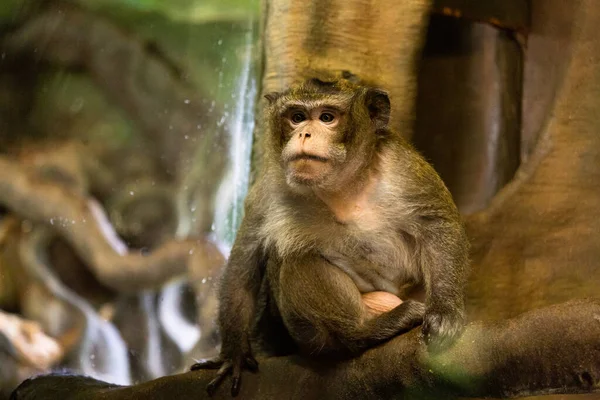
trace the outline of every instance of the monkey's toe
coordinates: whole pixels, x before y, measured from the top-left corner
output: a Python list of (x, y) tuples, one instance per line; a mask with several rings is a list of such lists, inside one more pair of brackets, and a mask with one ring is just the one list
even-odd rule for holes
[[(215, 378), (208, 384), (206, 389), (209, 396), (212, 396), (225, 378), (228, 375), (232, 372), (233, 367), (230, 362), (223, 362), (217, 373)], [(233, 396), (233, 391), (232, 394)]]

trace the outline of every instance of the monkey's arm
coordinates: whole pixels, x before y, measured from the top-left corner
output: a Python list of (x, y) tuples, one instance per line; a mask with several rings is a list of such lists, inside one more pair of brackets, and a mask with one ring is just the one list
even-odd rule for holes
[(452, 342), (461, 331), (464, 326), (464, 292), (468, 269), (468, 239), (459, 220), (443, 218), (438, 220), (428, 221), (421, 232), (422, 238), (422, 245), (420, 251), (421, 262), (427, 293), (426, 310), (422, 328), (425, 339), (428, 343), (444, 347)]
[(262, 282), (265, 262), (265, 256), (258, 236), (258, 232), (262, 220), (261, 213), (253, 207), (252, 198), (250, 194), (246, 209), (246, 213), (239, 230), (226, 267), (220, 282), (219, 297), (219, 313), (218, 320), (222, 342), (220, 354), (216, 359), (202, 361), (193, 365), (191, 370), (208, 369), (219, 369), (216, 376), (208, 385), (207, 390), (212, 394), (227, 375), (232, 374), (232, 384), (231, 393), (235, 396), (239, 390), (242, 369), (246, 368), (257, 371), (258, 365), (252, 354), (249, 341), (254, 320), (260, 287)]
[(280, 272), (280, 284), (285, 293), (278, 303), (281, 313), (285, 320), (289, 333), (308, 354), (332, 354), (341, 355), (358, 354), (399, 334), (407, 332), (423, 321), (424, 305), (418, 301), (407, 300), (376, 316), (369, 312), (355, 283), (344, 271), (321, 255), (307, 254), (284, 262)]
[[(452, 399), (458, 397), (491, 397), (498, 398), (554, 394), (600, 392), (600, 300), (578, 300), (531, 311), (509, 320), (493, 322), (473, 322), (468, 325), (463, 335), (450, 350), (436, 356), (431, 356), (420, 341), (416, 329), (368, 351), (356, 358), (340, 362), (317, 360), (296, 356), (261, 359), (261, 374), (249, 375), (242, 388), (240, 396), (245, 399), (365, 399), (413, 398)], [(155, 400), (198, 399), (198, 393), (213, 377), (207, 370), (196, 373), (170, 376), (128, 387), (117, 387), (88, 378), (77, 376), (56, 376), (38, 377), (23, 383), (14, 396), (14, 400), (26, 400), (52, 397), (67, 400), (121, 400), (151, 396)], [(214, 398), (228, 399), (229, 393), (220, 390)]]
[(414, 206), (414, 231), (421, 270), (427, 293), (426, 310), (422, 328), (427, 342), (433, 345), (444, 347), (452, 342), (464, 328), (464, 291), (468, 274), (469, 252), (469, 242), (459, 213), (448, 190), (433, 168), (418, 155), (413, 163), (419, 172), (418, 179), (411, 181), (414, 185), (411, 192), (416, 193), (410, 201)]

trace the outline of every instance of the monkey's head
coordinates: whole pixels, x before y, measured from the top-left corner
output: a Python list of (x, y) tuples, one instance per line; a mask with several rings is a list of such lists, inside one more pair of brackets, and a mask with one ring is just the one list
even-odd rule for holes
[(316, 79), (312, 79), (281, 93), (272, 93), (265, 96), (269, 103), (267, 110), (270, 128), (267, 143), (268, 151), (273, 152), (272, 158), (277, 157), (278, 164), (285, 174), (287, 184), (293, 189), (301, 190), (307, 187), (315, 187), (325, 190), (335, 191), (347, 184), (372, 163), (378, 147), (392, 133), (387, 129), (390, 113), (390, 103), (387, 93), (379, 89), (361, 86), (349, 80), (343, 79), (326, 82)]

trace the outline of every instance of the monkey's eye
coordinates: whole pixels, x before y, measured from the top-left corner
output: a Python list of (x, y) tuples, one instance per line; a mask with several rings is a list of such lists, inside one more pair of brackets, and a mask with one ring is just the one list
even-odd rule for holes
[(297, 112), (291, 115), (291, 121), (296, 124), (300, 123), (306, 120), (306, 116), (302, 113), (301, 112)]
[(333, 114), (326, 112), (325, 112), (321, 114), (319, 118), (322, 122), (326, 123), (330, 123), (334, 121), (335, 117)]

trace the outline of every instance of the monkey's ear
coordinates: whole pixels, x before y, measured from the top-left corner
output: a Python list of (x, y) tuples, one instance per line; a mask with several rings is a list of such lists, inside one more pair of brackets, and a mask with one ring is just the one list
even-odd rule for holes
[(368, 110), (371, 119), (375, 125), (376, 129), (383, 129), (387, 127), (390, 118), (391, 104), (387, 92), (380, 89), (371, 88), (367, 91), (365, 99), (365, 104)]
[(265, 95), (264, 94), (264, 98), (270, 103), (268, 104), (273, 104), (281, 95), (281, 93), (277, 92), (273, 92)]

